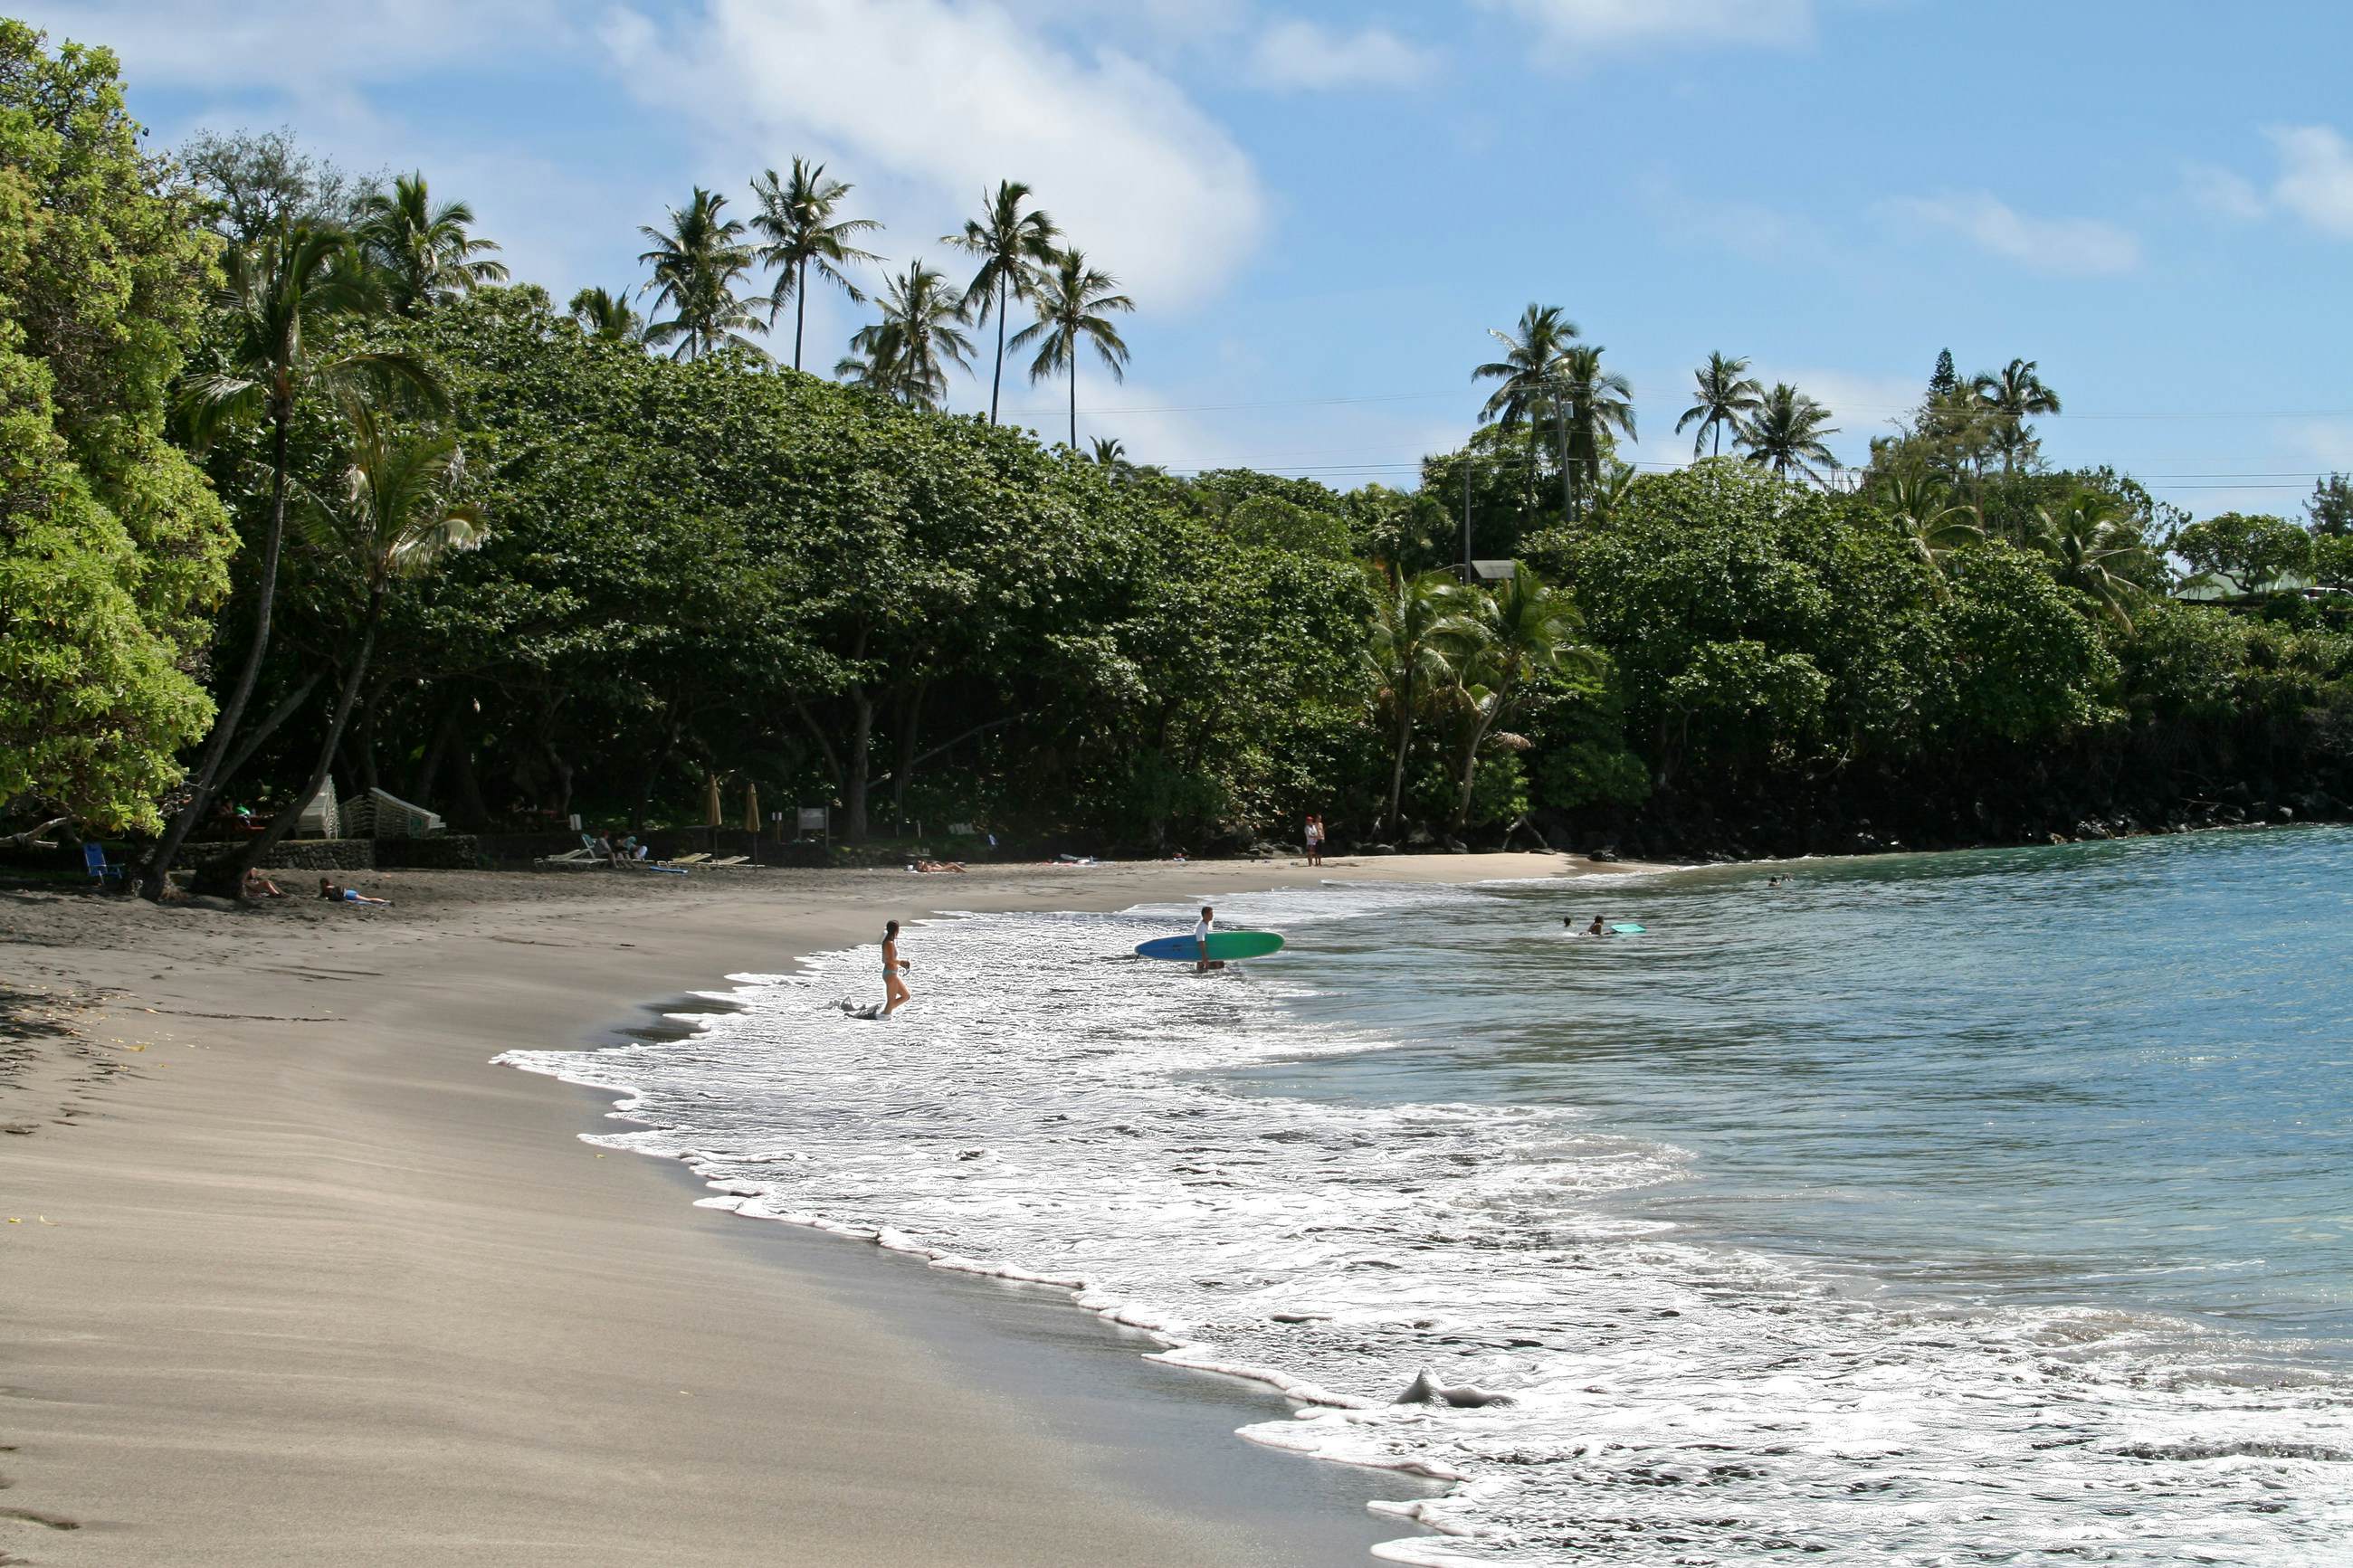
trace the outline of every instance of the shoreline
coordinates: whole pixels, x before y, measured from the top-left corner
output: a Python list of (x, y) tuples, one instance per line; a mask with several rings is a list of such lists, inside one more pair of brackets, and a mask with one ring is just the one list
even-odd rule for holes
[[(1581, 870), (1570, 857), (1404, 857), (1314, 868), (1251, 863), (1039, 868), (910, 883), (904, 873), (765, 871), (742, 877), (621, 879), (619, 874), (380, 873), (396, 908), (362, 913), (301, 900), (235, 915), (32, 891), (0, 896), (24, 993), (81, 991), (79, 1036), (37, 1036), (35, 1069), (0, 1081), (9, 1119), (40, 1117), (37, 1131), (0, 1142), (11, 1258), (10, 1479), (0, 1547), (37, 1563), (386, 1563), (460, 1552), (488, 1563), (572, 1563), (621, 1547), (730, 1562), (787, 1532), (812, 1563), (1346, 1562), (1400, 1528), (1362, 1508), (1378, 1479), (1233, 1440), (1232, 1428), (1278, 1414), (1276, 1394), (1211, 1407), (1225, 1436), (1208, 1448), (1161, 1396), (1089, 1426), (1070, 1413), (1103, 1405), (1038, 1372), (1039, 1398), (1006, 1404), (973, 1393), (1029, 1326), (976, 1344), (937, 1310), (897, 1321), (810, 1253), (720, 1235), (786, 1233), (684, 1203), (659, 1163), (606, 1157), (583, 1142), (579, 1104), (488, 1059), (502, 1050), (617, 1039), (630, 1008), (714, 973), (773, 973), (891, 912), (1101, 907), (1324, 880), (1470, 882)], [(653, 1482), (673, 1503), (658, 1521), (617, 1521), (613, 1505)], [(1103, 1340), (1104, 1324), (1030, 1295), (1016, 1316), (1049, 1314)], [(1207, 1389), (1224, 1384), (1116, 1347), (1110, 1357)], [(920, 1288), (902, 1271), (881, 1294), (938, 1300), (936, 1269)], [(1238, 1510), (1223, 1496), (1254, 1477), (1257, 1502)], [(1345, 1501), (1304, 1472), (1345, 1477)]]

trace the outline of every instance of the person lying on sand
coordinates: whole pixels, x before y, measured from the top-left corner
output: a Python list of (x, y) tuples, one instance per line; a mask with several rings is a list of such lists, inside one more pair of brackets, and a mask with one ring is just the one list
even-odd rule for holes
[(354, 889), (342, 887), (322, 877), (320, 880), (320, 898), (331, 901), (371, 906), (390, 907), (392, 900), (363, 895)]
[(259, 872), (258, 868), (248, 868), (245, 873), (243, 886), (244, 896), (248, 899), (286, 897), (284, 891)]
[(967, 868), (962, 863), (923, 859), (912, 864), (911, 868), (919, 873), (965, 873)]

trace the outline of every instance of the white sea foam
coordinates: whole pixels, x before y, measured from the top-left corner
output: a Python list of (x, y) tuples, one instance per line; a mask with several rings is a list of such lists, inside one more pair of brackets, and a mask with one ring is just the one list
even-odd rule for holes
[[(1209, 976), (1119, 956), (1178, 919), (1175, 910), (1112, 916), (990, 916), (934, 922), (908, 934), (917, 1003), (887, 1024), (844, 1018), (833, 997), (872, 989), (871, 951), (819, 957), (806, 974), (750, 979), (744, 1013), (717, 1016), (694, 1036), (595, 1052), (515, 1051), (501, 1060), (621, 1092), (617, 1111), (644, 1124), (598, 1142), (688, 1161), (712, 1183), (707, 1205), (825, 1229), (928, 1258), (932, 1266), (1063, 1286), (1085, 1308), (1162, 1337), (1167, 1362), (1261, 1380), (1302, 1404), (1297, 1416), (1245, 1428), (1253, 1442), (1454, 1482), (1447, 1496), (1378, 1509), (1423, 1528), (1377, 1554), (1436, 1568), (1474, 1563), (1739, 1563), (1789, 1551), (1833, 1563), (2312, 1563), (2352, 1560), (2353, 1405), (2335, 1374), (2283, 1375), (2229, 1338), (2106, 1310), (1888, 1304), (1778, 1258), (1694, 1243), (1610, 1212), (1609, 1196), (1674, 1174), (1685, 1154), (1614, 1135), (1577, 1108), (1321, 1103), (1236, 1089), (1232, 1070), (1386, 1043), (1293, 1017), (1281, 964)], [(1443, 893), (1354, 888), (1221, 900), (1221, 912), (1293, 929), (1329, 915), (1436, 908)]]

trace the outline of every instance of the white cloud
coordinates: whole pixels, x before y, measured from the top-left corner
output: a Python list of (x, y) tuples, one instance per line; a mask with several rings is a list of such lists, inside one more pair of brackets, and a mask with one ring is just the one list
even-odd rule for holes
[(2274, 128), (2267, 132), (2281, 160), (2281, 171), (2271, 194), (2279, 205), (2297, 215), (2315, 228), (2338, 237), (2353, 237), (2353, 147), (2340, 132), (2327, 125)]
[(607, 48), (642, 102), (698, 124), (718, 154), (754, 169), (801, 153), (836, 160), (836, 173), (867, 183), (884, 176), (897, 234), (938, 235), (1001, 178), (1027, 180), (1059, 222), (1149, 309), (1198, 299), (1214, 289), (1253, 247), (1264, 225), (1264, 199), (1253, 166), (1229, 136), (1165, 78), (1114, 49), (1079, 58), (988, 0), (708, 0), (698, 13), (659, 25), (631, 10), (610, 11), (602, 30)]
[(1789, 47), (1808, 42), (1814, 33), (1814, 0), (1477, 0), (1484, 7), (1514, 15), (1535, 27), (1552, 47), (1575, 58), (1610, 50), (1662, 45), (1757, 45)]
[(2264, 199), (2253, 184), (2236, 173), (2213, 164), (2193, 163), (2184, 166), (2184, 192), (2191, 204), (2211, 216), (2236, 222), (2252, 221), (2263, 216), (2267, 209)]
[(1343, 37), (1304, 20), (1286, 19), (1274, 22), (1260, 37), (1246, 66), (1250, 78), (1261, 86), (1280, 89), (1320, 89), (1360, 86), (1385, 87), (1411, 86), (1426, 78), (1434, 63), (1432, 57), (1377, 25)]
[(2100, 219), (2039, 217), (2021, 213), (1986, 192), (1894, 199), (1886, 207), (1896, 217), (1957, 234), (1984, 251), (2041, 271), (2076, 276), (2115, 275), (2134, 269), (2141, 260), (2138, 240), (2128, 231)]
[(1641, 192), (1665, 235), (1678, 242), (1709, 249), (1719, 249), (1757, 262), (1802, 262), (1818, 267), (1834, 260), (1834, 247), (1814, 222), (1754, 200), (1692, 195), (1670, 176), (1646, 180)]
[(133, 88), (152, 83), (244, 92), (264, 88), (308, 103), (360, 84), (393, 80), (445, 61), (497, 59), (516, 51), (539, 54), (579, 41), (571, 7), (557, 0), (254, 0), (237, 5), (189, 4), (189, 0), (16, 0), (8, 11), (54, 37), (111, 47), (120, 56)]

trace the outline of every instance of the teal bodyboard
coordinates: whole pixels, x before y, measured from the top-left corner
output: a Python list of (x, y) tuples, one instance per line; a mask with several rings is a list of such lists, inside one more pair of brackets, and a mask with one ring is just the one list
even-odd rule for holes
[[(1231, 961), (1268, 956), (1282, 949), (1285, 940), (1276, 933), (1255, 931), (1216, 931), (1207, 939), (1208, 956), (1212, 960)], [(1136, 956), (1162, 960), (1197, 962), (1201, 945), (1190, 934), (1153, 940), (1138, 944), (1134, 950)]]
[(1645, 932), (1645, 928), (1641, 924), (1630, 922), (1617, 922), (1610, 925), (1609, 929), (1614, 932), (1621, 934), (1640, 934)]

